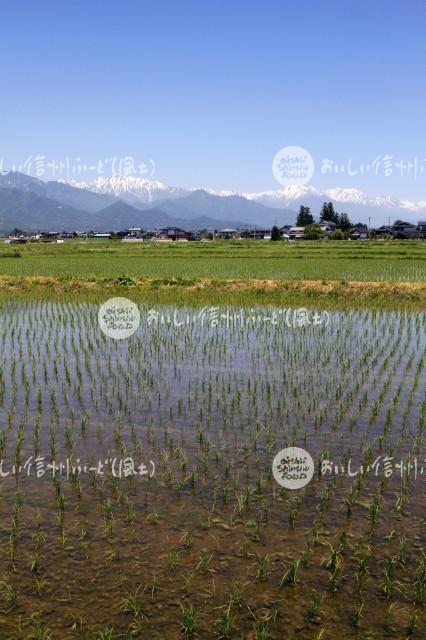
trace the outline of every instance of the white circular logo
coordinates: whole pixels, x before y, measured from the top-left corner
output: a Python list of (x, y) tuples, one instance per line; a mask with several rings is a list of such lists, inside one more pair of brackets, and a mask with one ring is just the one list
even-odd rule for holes
[(298, 447), (289, 447), (280, 451), (275, 457), (273, 461), (272, 468), (274, 477), (278, 484), (288, 489), (294, 490), (302, 488), (308, 484), (312, 479), (315, 467), (313, 459), (307, 451)]
[(304, 185), (310, 181), (314, 173), (314, 161), (310, 153), (302, 147), (298, 146), (288, 146), (279, 150), (273, 158), (272, 167), (272, 172), (274, 177), (277, 182), (284, 186), (291, 185)]
[(140, 313), (136, 304), (132, 301), (123, 297), (116, 297), (109, 299), (100, 306), (98, 313), (98, 322), (101, 329), (106, 336), (118, 340), (124, 339), (128, 338), (136, 332), (140, 324)]

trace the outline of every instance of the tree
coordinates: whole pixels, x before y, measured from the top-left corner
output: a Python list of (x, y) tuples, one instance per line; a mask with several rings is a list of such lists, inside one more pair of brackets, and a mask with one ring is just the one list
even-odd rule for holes
[(328, 214), (328, 203), (324, 202), (320, 213), (320, 222), (329, 221)]
[(346, 213), (342, 213), (340, 216), (339, 225), (338, 223), (339, 228), (343, 231), (346, 231), (352, 228), (352, 225), (350, 221), (349, 217)]
[(22, 230), (18, 228), (15, 228), (11, 230), (10, 235), (15, 237), (19, 237), (27, 234)]
[(339, 214), (335, 211), (334, 206), (332, 202), (324, 202), (320, 214), (320, 222), (330, 221), (336, 223), (334, 224), (339, 224), (340, 220)]
[(301, 205), (299, 211), (297, 218), (296, 225), (299, 226), (305, 226), (313, 224), (314, 220), (309, 207)]
[(331, 221), (337, 224), (339, 224), (340, 220), (339, 219), (339, 214), (335, 211), (334, 206), (332, 202), (328, 202), (328, 209), (329, 221)]
[(271, 230), (271, 241), (277, 241), (281, 239), (280, 231), (276, 225), (274, 225)]
[(343, 240), (345, 237), (342, 230), (340, 229), (338, 229), (331, 234), (327, 237), (331, 240)]
[(322, 231), (320, 225), (315, 223), (309, 225), (305, 227), (304, 236), (305, 239), (312, 240), (316, 240), (322, 237)]

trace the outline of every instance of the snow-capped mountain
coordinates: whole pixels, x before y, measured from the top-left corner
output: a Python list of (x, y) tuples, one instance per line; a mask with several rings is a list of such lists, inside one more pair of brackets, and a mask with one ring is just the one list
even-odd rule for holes
[(313, 214), (317, 215), (324, 201), (332, 201), (338, 209), (364, 222), (370, 217), (378, 224), (383, 224), (389, 216), (395, 219), (404, 215), (406, 219), (414, 221), (421, 215), (426, 216), (426, 201), (403, 200), (387, 195), (371, 196), (356, 188), (336, 187), (321, 189), (308, 185), (291, 185), (268, 191), (252, 193), (207, 188), (195, 189), (188, 189), (170, 186), (162, 182), (141, 177), (125, 176), (113, 176), (111, 177), (100, 177), (93, 181), (71, 181), (71, 185), (94, 193), (112, 196), (131, 203), (148, 206), (160, 201), (181, 199), (197, 191), (201, 191), (222, 198), (238, 197), (273, 208), (296, 211), (301, 204), (311, 207)]
[[(265, 227), (295, 223), (298, 209), (302, 205), (309, 206), (314, 216), (318, 218), (323, 202), (332, 200), (338, 213), (347, 213), (353, 222), (369, 223), (373, 226), (380, 226), (399, 219), (415, 222), (426, 218), (426, 201), (404, 200), (384, 195), (373, 197), (355, 188), (334, 187), (322, 190), (313, 186), (287, 186), (276, 190), (257, 193), (243, 193), (213, 189), (188, 189), (173, 187), (161, 182), (133, 176), (100, 177), (93, 181), (75, 181), (71, 183), (39, 180), (30, 176), (14, 172), (0, 173), (0, 222), (3, 226), (17, 224), (40, 228), (48, 224), (65, 229), (88, 228), (93, 224), (98, 213), (107, 216), (104, 222), (114, 229), (112, 216), (119, 211), (122, 220), (123, 204), (131, 205), (132, 211), (126, 210), (126, 220), (132, 217), (140, 224), (144, 213), (147, 223), (149, 210), (161, 225), (170, 219), (198, 223), (203, 220), (217, 226), (253, 225)], [(121, 201), (120, 209), (111, 207)]]
[(255, 193), (251, 193), (241, 194), (248, 199), (256, 201), (271, 207), (291, 207), (299, 203), (309, 205), (312, 200), (331, 201), (338, 203), (368, 207), (375, 207), (379, 209), (405, 209), (414, 213), (426, 213), (426, 201), (412, 201), (402, 200), (386, 195), (374, 197), (370, 197), (364, 192), (355, 188), (332, 187), (332, 188), (321, 190), (311, 186), (288, 185), (277, 190)]
[(245, 193), (241, 194), (247, 199), (259, 202), (268, 206), (280, 208), (284, 206), (287, 207), (299, 202), (303, 204), (309, 199), (323, 196), (325, 193), (312, 186), (288, 185), (276, 190), (254, 193)]
[(421, 213), (426, 213), (426, 201), (414, 201), (402, 200), (388, 195), (384, 195), (375, 197), (370, 197), (362, 191), (352, 188), (341, 188), (337, 187), (329, 189), (325, 192), (332, 200), (343, 203), (345, 202), (373, 207), (393, 209), (405, 209), (410, 212)]
[(110, 177), (99, 177), (93, 181), (70, 181), (68, 184), (81, 189), (85, 189), (100, 194), (108, 194), (130, 202), (137, 202), (149, 205), (159, 200), (175, 198), (187, 195), (188, 190), (183, 189), (170, 186), (162, 182), (140, 177), (115, 175)]

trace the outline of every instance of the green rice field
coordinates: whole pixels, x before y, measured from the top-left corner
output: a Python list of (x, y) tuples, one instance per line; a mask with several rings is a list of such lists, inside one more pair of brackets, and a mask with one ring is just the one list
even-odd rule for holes
[(419, 241), (368, 241), (275, 243), (266, 241), (233, 241), (189, 243), (125, 243), (118, 241), (70, 241), (60, 245), (52, 244), (4, 245), (0, 251), (0, 275), (19, 276), (53, 276), (59, 278), (113, 278), (124, 274), (154, 278), (170, 278), (174, 277), (193, 278), (205, 277), (216, 278), (299, 279), (316, 279), (374, 281), (426, 281), (426, 243)]

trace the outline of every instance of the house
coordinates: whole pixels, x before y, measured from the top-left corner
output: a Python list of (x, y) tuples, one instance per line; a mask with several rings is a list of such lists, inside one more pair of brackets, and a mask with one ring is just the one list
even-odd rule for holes
[(41, 232), (37, 231), (32, 233), (20, 233), (16, 235), (10, 235), (6, 242), (9, 244), (32, 242), (53, 243), (63, 244), (65, 240), (75, 237), (73, 232), (59, 232), (55, 231), (51, 232), (45, 231)]
[(246, 238), (266, 240), (271, 240), (271, 229), (258, 229), (247, 229), (241, 232), (241, 238)]
[(287, 241), (291, 240), (290, 233), (291, 225), (285, 225), (280, 228), (279, 227), (280, 236), (281, 236), (283, 240)]
[(158, 230), (153, 239), (153, 240), (158, 241), (189, 241), (191, 237), (191, 234), (178, 227), (167, 227), (162, 229)]
[(396, 238), (403, 239), (412, 239), (422, 237), (420, 234), (419, 228), (414, 224), (402, 221), (399, 221), (393, 225), (393, 231)]
[(232, 239), (236, 239), (239, 235), (239, 234), (238, 230), (229, 228), (227, 228), (219, 231), (214, 235), (220, 239), (227, 240)]
[(250, 236), (254, 239), (269, 240), (271, 240), (271, 229), (254, 229), (254, 230), (250, 232)]
[(101, 232), (95, 232), (91, 234), (89, 234), (89, 238), (93, 240), (110, 240), (111, 238), (111, 233)]
[(125, 242), (142, 242), (147, 239), (147, 234), (142, 231), (144, 230), (140, 227), (132, 227), (126, 230), (118, 232), (117, 235)]
[(292, 226), (294, 227), (290, 227), (289, 233), (290, 239), (294, 239), (295, 240), (304, 238), (304, 235), (305, 227), (299, 226)]
[(376, 229), (376, 235), (392, 236), (393, 234), (393, 227), (389, 225), (382, 225), (382, 226)]
[(143, 235), (143, 229), (140, 227), (130, 227), (127, 232), (127, 236), (129, 237), (136, 238), (141, 238)]
[(327, 235), (334, 232), (336, 230), (337, 226), (335, 222), (325, 220), (319, 223), (322, 232)]
[(425, 239), (426, 237), (426, 221), (419, 221), (418, 223), (418, 227), (419, 237)]
[(39, 236), (39, 238), (40, 242), (45, 243), (49, 243), (56, 242), (61, 238), (61, 234), (59, 232), (53, 231), (51, 232), (41, 232)]
[(21, 235), (17, 237), (10, 237), (7, 239), (5, 241), (6, 244), (25, 244), (28, 242), (29, 238), (25, 236)]
[(356, 229), (351, 232), (351, 233), (349, 237), (354, 240), (363, 240), (368, 239), (369, 234), (367, 230), (361, 229)]

